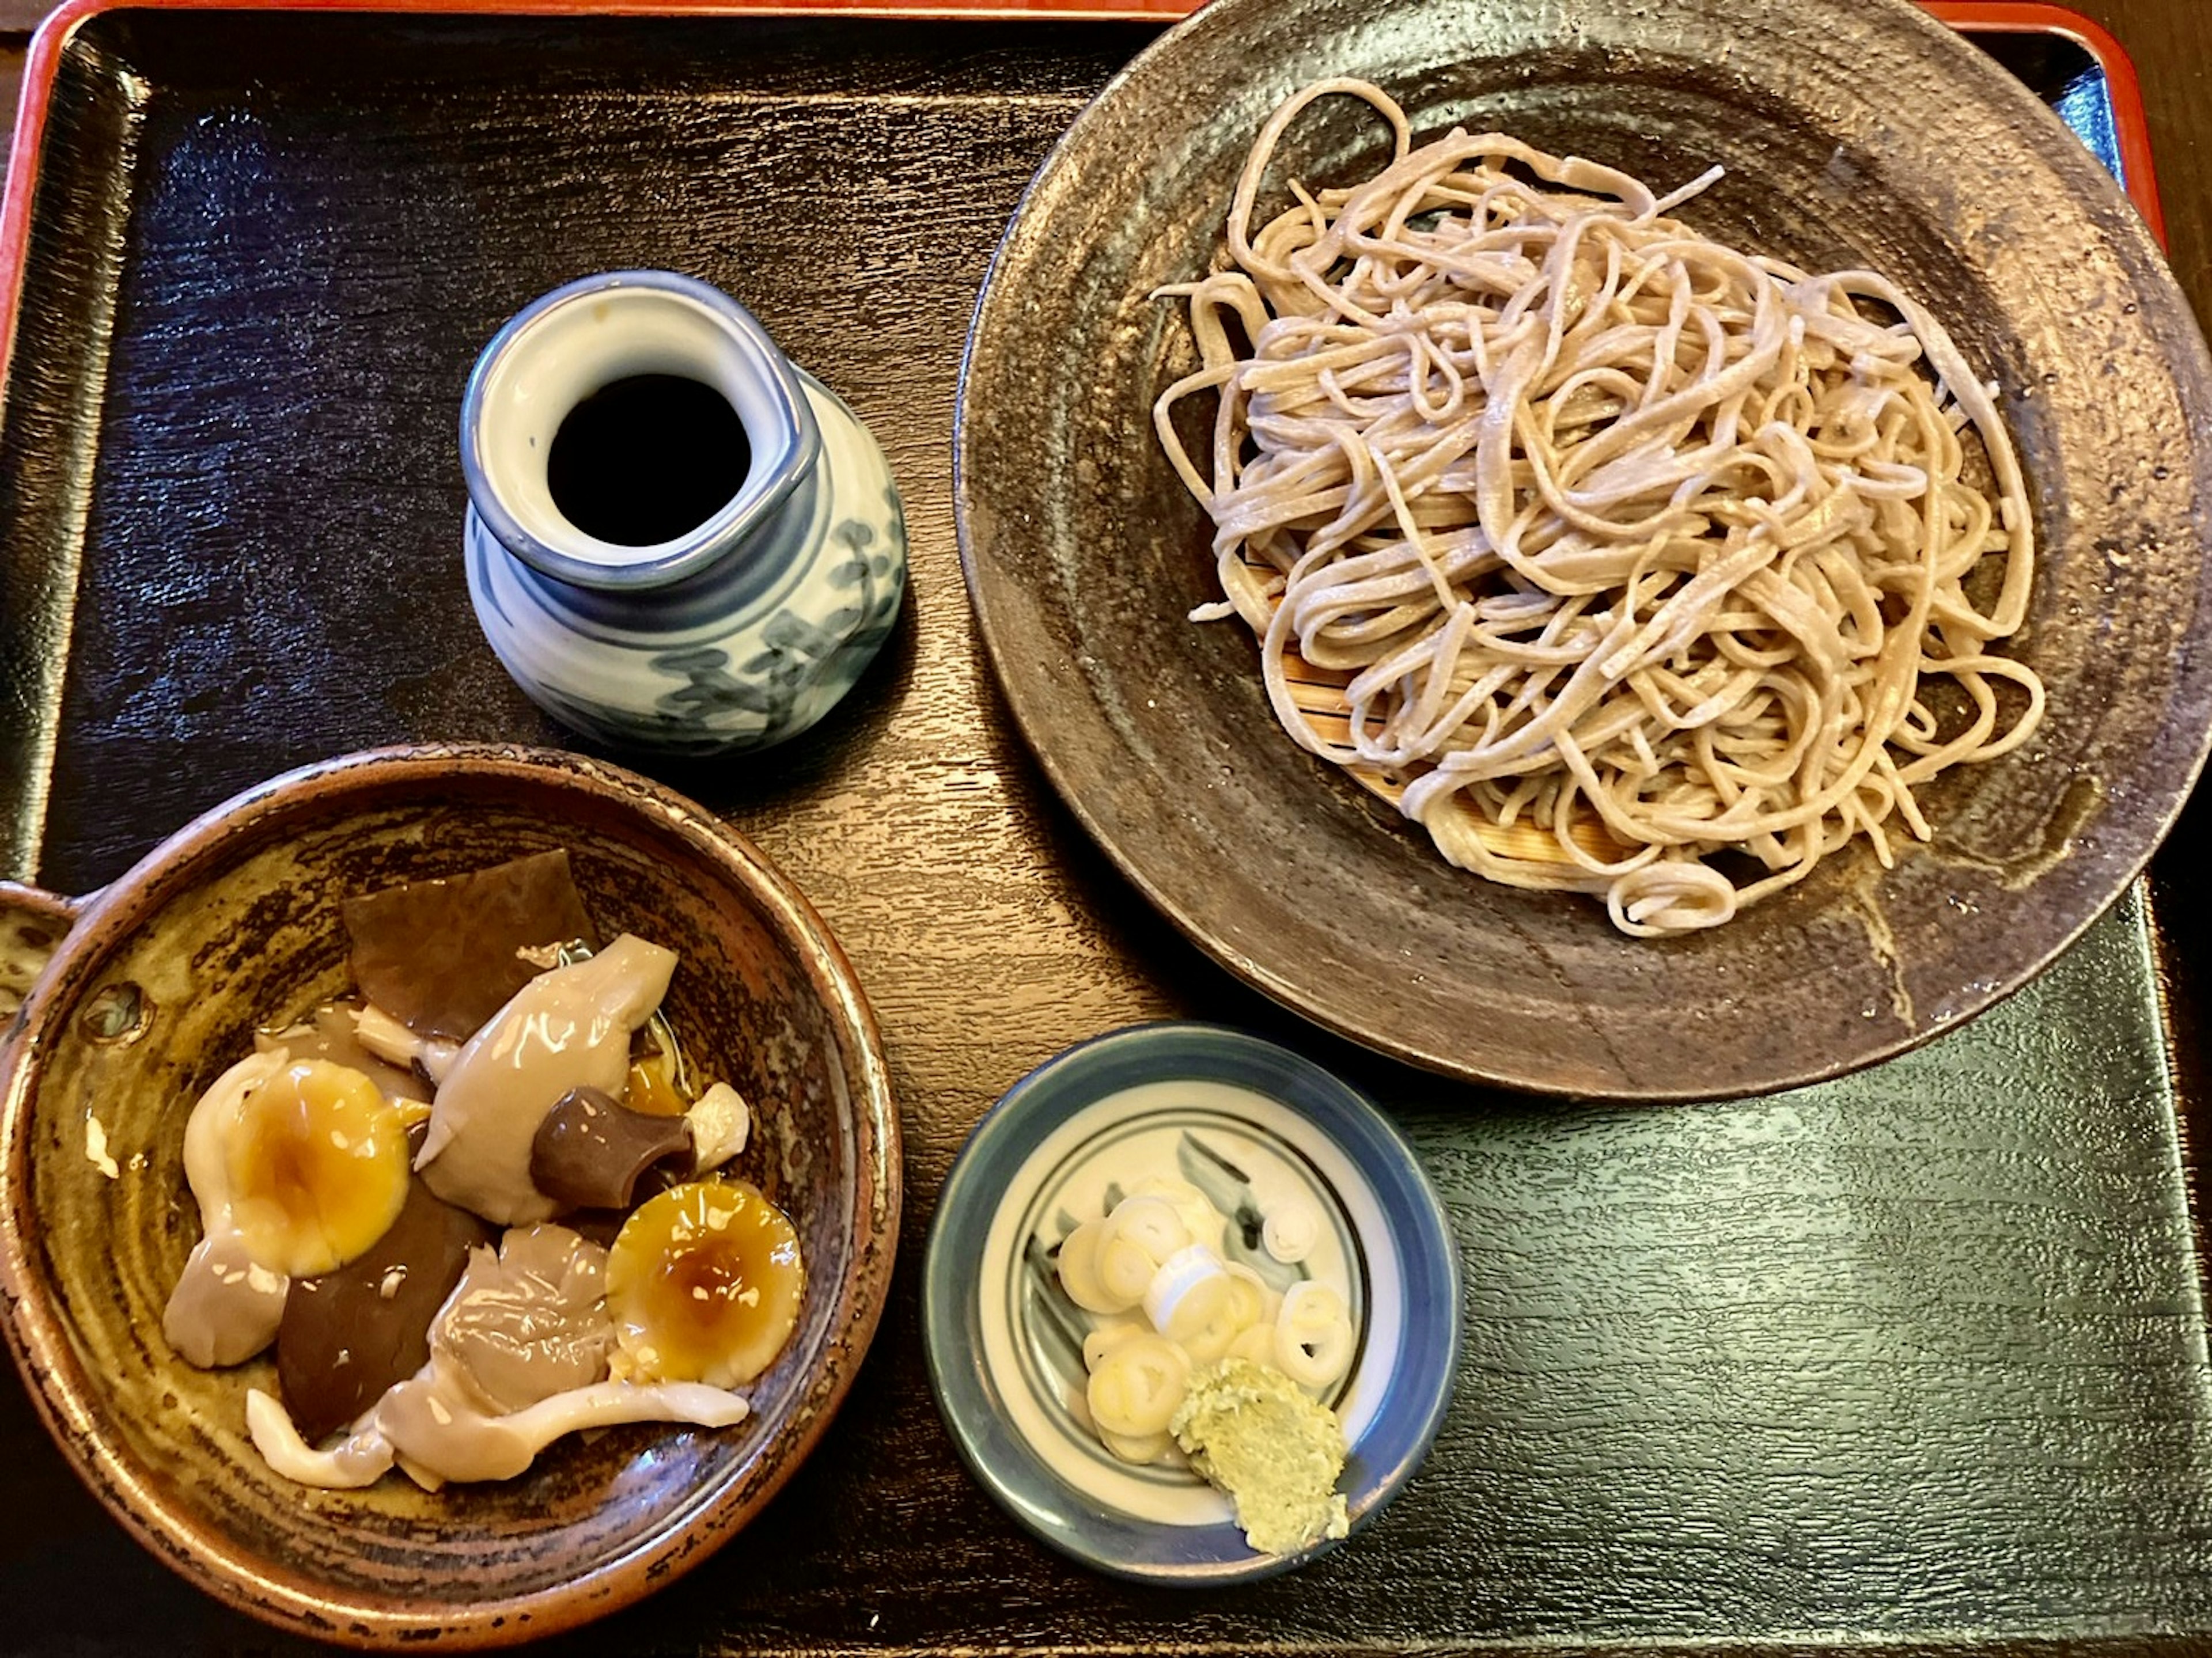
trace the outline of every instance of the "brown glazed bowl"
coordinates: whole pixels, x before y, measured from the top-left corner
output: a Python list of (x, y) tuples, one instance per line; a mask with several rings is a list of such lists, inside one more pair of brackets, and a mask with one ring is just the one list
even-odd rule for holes
[[(754, 847), (702, 810), (644, 779), (572, 755), (507, 747), (429, 746), (358, 754), (296, 771), (246, 793), (184, 829), (82, 907), (15, 888), (0, 897), (0, 997), (51, 946), (0, 1055), (0, 1284), (9, 1345), (40, 1416), (88, 1487), (144, 1546), (193, 1582), (243, 1611), (301, 1634), (362, 1646), (493, 1646), (575, 1625), (633, 1601), (704, 1558), (759, 1511), (819, 1440), (858, 1368), (885, 1303), (898, 1230), (901, 1143), (877, 1029), (848, 963), (811, 908)], [(161, 1338), (161, 1309), (200, 1227), (180, 1163), (185, 1119), (201, 1090), (251, 1046), (255, 1028), (302, 1013), (347, 987), (341, 896), (563, 846), (600, 927), (635, 930), (680, 952), (668, 1010), (705, 1074), (729, 1078), (754, 1106), (753, 1139), (737, 1166), (793, 1216), (808, 1272), (800, 1323), (781, 1357), (750, 1389), (754, 1414), (726, 1430), (644, 1424), (556, 1442), (519, 1479), (425, 1493), (396, 1473), (364, 1491), (307, 1491), (270, 1473), (247, 1439), (243, 1412), (248, 1386), (273, 1386), (267, 1357), (225, 1372), (193, 1370)], [(118, 1173), (105, 1175), (87, 1146), (95, 1121)]]
[[(1841, 1075), (1951, 1029), (2040, 971), (2130, 884), (2190, 793), (2212, 723), (2212, 357), (2142, 219), (2076, 137), (2003, 67), (1905, 0), (1214, 0), (1151, 46), (1086, 108), (1035, 178), (996, 256), (967, 347), (956, 437), (957, 527), (980, 632), (1017, 723), (1074, 815), (1147, 899), (1231, 973), (1330, 1029), (1418, 1065), (1472, 1080), (1567, 1096), (1656, 1100), (1764, 1092)], [(1153, 437), (1153, 400), (1197, 361), (1182, 307), (1154, 295), (1221, 258), (1226, 210), (1255, 132), (1283, 97), (1315, 79), (1369, 78), (1401, 101), (1419, 140), (1463, 125), (1632, 170), (1666, 191), (1721, 163), (1726, 174), (1679, 215), (1705, 234), (1815, 270), (1880, 269), (1934, 311), (1996, 393), (2026, 472), (2039, 553), (2027, 629), (2002, 647), (2042, 677), (2050, 710), (2034, 738), (1999, 762), (1951, 769), (1917, 793), (1936, 835), (1886, 869), (1860, 844), (1722, 928), (1663, 940), (1626, 939), (1591, 899), (1496, 887), (1447, 865), (1421, 829), (1282, 733), (1241, 624), (1191, 624), (1191, 608), (1218, 598), (1209, 525)], [(1388, 151), (1387, 130), (1362, 103), (1326, 98), (1293, 124), (1264, 181), (1256, 223), (1291, 202), (1287, 176), (1316, 189), (1366, 179)], [(1203, 396), (1186, 406), (1194, 437), (1213, 410)]]

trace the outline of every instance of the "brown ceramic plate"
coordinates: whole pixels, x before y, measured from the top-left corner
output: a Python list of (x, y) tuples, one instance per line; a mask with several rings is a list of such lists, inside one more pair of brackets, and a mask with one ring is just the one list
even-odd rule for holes
[[(2212, 371), (2195, 323), (2136, 212), (2074, 136), (2013, 77), (1903, 0), (1823, 9), (1815, 27), (1799, 0), (1217, 0), (1139, 58), (1081, 116), (1036, 176), (1000, 248), (975, 317), (961, 387), (957, 489), (963, 560), (983, 638), (1018, 724), (1071, 809), (1142, 892), (1224, 967), (1320, 1023), (1422, 1066), (1531, 1090), (1620, 1097), (1698, 1097), (1771, 1090), (1838, 1074), (1916, 1044), (2015, 988), (2076, 937), (2140, 870), (2191, 786), (2212, 725), (2203, 518), (2212, 507)], [(1938, 836), (1886, 873), (1857, 851), (1718, 931), (1652, 944), (1624, 939), (1592, 900), (1495, 888), (1445, 865), (1415, 826), (1290, 743), (1265, 704), (1249, 634), (1184, 620), (1213, 590), (1208, 525), (1159, 453), (1149, 420), (1157, 392), (1195, 361), (1179, 307), (1146, 296), (1214, 259), (1233, 179), (1266, 113), (1297, 86), (1334, 74), (1370, 78), (1404, 102), (1421, 137), (1463, 124), (1627, 167), (1667, 188), (1720, 161), (1728, 176), (1683, 215), (1706, 233), (1820, 269), (1873, 265), (1921, 296), (1999, 394), (2027, 469), (2042, 549), (2029, 627), (2011, 646), (2049, 685), (2051, 711), (2038, 738), (2010, 760), (1955, 770), (1920, 793)], [(1336, 98), (1303, 118), (1284, 154), (1316, 185), (1366, 176), (1382, 131), (1363, 105)]]
[[(79, 1474), (136, 1537), (189, 1579), (255, 1615), (306, 1634), (363, 1645), (494, 1644), (568, 1627), (628, 1603), (703, 1558), (763, 1507), (819, 1438), (858, 1370), (887, 1295), (900, 1198), (899, 1133), (875, 1025), (845, 959), (811, 910), (752, 846), (690, 803), (620, 769), (545, 750), (435, 746), (355, 756), (277, 779), (185, 828), (85, 908), (28, 998), (0, 1060), (0, 1253), (9, 1344), (39, 1411)], [(799, 1325), (781, 1357), (748, 1389), (754, 1414), (724, 1430), (643, 1424), (559, 1441), (518, 1479), (426, 1493), (395, 1473), (362, 1491), (306, 1491), (271, 1473), (246, 1437), (246, 1388), (274, 1386), (267, 1357), (222, 1372), (191, 1369), (162, 1339), (161, 1312), (200, 1228), (180, 1167), (184, 1127), (198, 1092), (250, 1048), (257, 1025), (286, 1023), (347, 986), (342, 896), (565, 846), (586, 902), (605, 932), (633, 930), (675, 949), (682, 958), (665, 1005), (703, 1075), (729, 1078), (755, 1107), (753, 1139), (735, 1166), (794, 1217), (808, 1276)], [(0, 891), (13, 956), (58, 912), (18, 891)], [(112, 1175), (88, 1156), (88, 1122), (97, 1120)]]

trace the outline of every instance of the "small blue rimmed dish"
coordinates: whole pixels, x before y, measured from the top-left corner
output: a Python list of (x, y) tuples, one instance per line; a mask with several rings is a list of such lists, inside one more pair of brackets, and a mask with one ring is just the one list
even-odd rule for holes
[[(953, 1442), (977, 1479), (1019, 1523), (1052, 1547), (1106, 1574), (1148, 1582), (1213, 1586), (1261, 1578), (1307, 1562), (1336, 1545), (1326, 1540), (1293, 1554), (1259, 1554), (1248, 1544), (1226, 1498), (1182, 1465), (1119, 1462), (1087, 1426), (1082, 1339), (1101, 1321), (1077, 1309), (1060, 1288), (1053, 1260), (1061, 1238), (1150, 1176), (1194, 1185), (1226, 1219), (1224, 1254), (1276, 1280), (1318, 1278), (1343, 1296), (1356, 1337), (1350, 1369), (1321, 1395), (1342, 1421), (1349, 1455), (1340, 1485), (1354, 1533), (1406, 1485), (1434, 1441), (1448, 1403), (1459, 1353), (1459, 1280), (1454, 1243), (1437, 1193), (1400, 1133), (1357, 1090), (1301, 1056), (1241, 1031), (1194, 1023), (1127, 1027), (1065, 1051), (1017, 1083), (975, 1129), (945, 1183), (932, 1227), (924, 1269), (924, 1334), (931, 1382)], [(1287, 1205), (1319, 1218), (1312, 1247), (1297, 1263), (1277, 1261), (1261, 1243), (1261, 1216)]]

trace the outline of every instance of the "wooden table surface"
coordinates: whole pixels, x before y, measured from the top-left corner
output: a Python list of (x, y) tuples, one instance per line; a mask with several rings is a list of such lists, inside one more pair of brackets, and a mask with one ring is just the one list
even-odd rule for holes
[[(843, 1419), (758, 1529), (641, 1608), (557, 1644), (562, 1652), (1156, 1651), (1558, 1649), (1561, 1643), (1800, 1651), (1839, 1639), (1933, 1649), (2001, 1635), (2014, 1649), (2132, 1650), (2212, 1633), (2212, 1425), (2197, 1278), (2169, 1107), (2124, 1092), (2160, 1039), (2147, 1020), (2067, 1042), (2035, 1029), (2035, 1012), (2141, 967), (2127, 916), (2069, 957), (2044, 988), (1978, 1023), (1983, 1057), (2025, 1054), (2075, 1080), (2075, 1097), (2021, 1106), (2011, 1072), (1929, 1058), (1887, 1084), (1726, 1107), (1620, 1112), (1487, 1097), (1479, 1139), (1454, 1133), (1468, 1099), (1433, 1099), (1430, 1080), (1365, 1064), (1358, 1078), (1405, 1117), (1452, 1206), (1469, 1271), (1468, 1364), (1438, 1461), (1450, 1460), (1357, 1544), (1294, 1580), (1200, 1597), (1133, 1589), (1066, 1566), (993, 1508), (947, 1452), (925, 1388), (914, 1303), (923, 1227), (966, 1127), (1014, 1078), (1063, 1044), (1145, 1017), (1212, 1017), (1295, 1040), (1296, 1023), (1235, 985), (1149, 911), (1082, 836), (1012, 736), (968, 629), (945, 511), (916, 514), (915, 610), (876, 684), (868, 732), (698, 793), (762, 842), (811, 895), (853, 954), (881, 1017), (908, 1128), (908, 1220), (896, 1299)], [(291, 1651), (295, 1648), (175, 1584), (78, 1491), (0, 1378), (0, 1652)], [(2174, 267), (2200, 318), (2212, 308), (2212, 0), (2079, 0), (2132, 54), (2142, 82)], [(130, 823), (83, 835), (52, 879), (105, 880), (143, 838)], [(866, 823), (830, 805), (864, 744), (878, 790), (898, 789), (897, 823)], [(933, 404), (894, 446), (902, 477), (941, 464), (947, 422)], [(19, 83), (35, 3), (1, 0), (0, 81)], [(426, 674), (424, 698), (507, 695), (494, 669), (478, 688)], [(842, 834), (881, 858), (865, 879), (823, 838)], [(849, 1495), (879, 1479), (896, 1511), (856, 1514)], [(2025, 1375), (2049, 1413), (2013, 1407), (2002, 1386)], [(1340, 1045), (1304, 1041), (1326, 1063), (1356, 1061)], [(1805, 0), (1808, 27), (1849, 0)], [(916, 395), (949, 403), (949, 368)], [(911, 709), (956, 709), (925, 730)], [(1915, 1115), (1913, 1087), (1943, 1107)]]

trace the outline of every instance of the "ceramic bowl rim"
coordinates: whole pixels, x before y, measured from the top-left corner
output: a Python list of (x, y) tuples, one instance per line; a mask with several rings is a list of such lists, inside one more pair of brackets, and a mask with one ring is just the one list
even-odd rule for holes
[[(774, 514), (802, 479), (811, 476), (823, 449), (821, 434), (795, 368), (751, 312), (729, 294), (700, 279), (672, 270), (638, 268), (599, 272), (574, 280), (538, 296), (508, 319), (482, 349), (467, 379), (460, 417), (460, 452), (469, 499), (496, 542), (539, 575), (583, 588), (622, 591), (666, 586), (714, 563)], [(522, 523), (490, 482), (493, 468), (483, 433), (491, 385), (520, 347), (554, 313), (617, 291), (626, 295), (659, 295), (694, 308), (723, 331), (758, 376), (775, 422), (776, 461), (758, 485), (750, 479), (728, 502), (690, 531), (652, 549), (617, 547), (578, 531), (578, 548), (598, 549), (596, 556), (552, 546)]]

